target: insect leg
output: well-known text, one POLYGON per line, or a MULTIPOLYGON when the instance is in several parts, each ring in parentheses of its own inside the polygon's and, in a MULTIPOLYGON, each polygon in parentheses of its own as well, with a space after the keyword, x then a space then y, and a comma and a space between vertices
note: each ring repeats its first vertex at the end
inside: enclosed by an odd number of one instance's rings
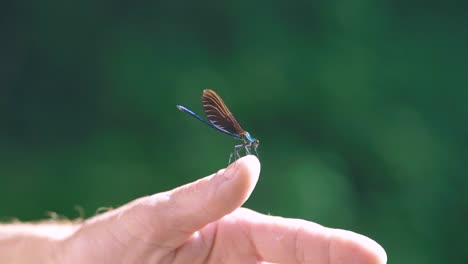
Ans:
POLYGON ((230 165, 232 157, 234 157, 234 161, 240 158, 240 154, 239 153, 243 146, 244 148, 244 145, 243 145, 236 145, 234 148, 233 152, 230 154, 229 163, 230 165))
POLYGON ((245 147, 246 154, 248 155, 252 154, 250 152, 250 143, 248 146, 247 144, 243 147, 245 147))
POLYGON ((236 145, 234 151, 237 158, 235 159, 239 159, 240 158, 240 154, 239 153, 242 148, 244 145, 236 145))

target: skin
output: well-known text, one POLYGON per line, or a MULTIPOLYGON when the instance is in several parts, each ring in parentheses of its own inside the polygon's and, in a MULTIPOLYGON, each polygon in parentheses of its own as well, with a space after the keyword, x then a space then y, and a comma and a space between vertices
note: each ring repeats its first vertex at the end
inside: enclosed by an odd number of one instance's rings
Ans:
POLYGON ((264 215, 241 207, 253 190, 260 174, 260 164, 255 156, 247 156, 231 164, 228 168, 194 182, 169 191, 137 199, 121 207, 99 215, 80 223, 24 224, 8 224, 0 225, 0 258, 3 263, 196 263, 289 263, 331 264, 348 263, 371 264, 386 263, 386 254, 381 246, 369 238, 349 231, 327 228, 317 224, 303 220, 264 215))

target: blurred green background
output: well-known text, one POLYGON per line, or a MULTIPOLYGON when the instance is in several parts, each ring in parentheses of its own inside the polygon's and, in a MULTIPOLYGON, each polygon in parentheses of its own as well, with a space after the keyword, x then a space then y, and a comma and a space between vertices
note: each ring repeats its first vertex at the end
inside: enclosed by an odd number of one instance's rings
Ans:
POLYGON ((0 8, 0 216, 5 220, 16 218, 26 221, 46 218, 49 210, 70 218, 79 217, 77 206, 83 209, 87 218, 101 206, 118 206, 138 197, 167 190, 195 180, 225 167, 236 140, 215 131, 176 109, 175 105, 180 103, 202 114, 200 98, 203 88, 215 89, 250 133, 262 141, 259 148, 262 171, 257 187, 245 206, 263 213, 310 220, 327 226, 352 230, 374 238, 386 249, 390 263, 466 263, 468 238, 465 226, 468 209, 466 164, 468 155, 468 62, 468 1, 255 1, 222 2, 214 1, 49 1, 11 1, 0 8))

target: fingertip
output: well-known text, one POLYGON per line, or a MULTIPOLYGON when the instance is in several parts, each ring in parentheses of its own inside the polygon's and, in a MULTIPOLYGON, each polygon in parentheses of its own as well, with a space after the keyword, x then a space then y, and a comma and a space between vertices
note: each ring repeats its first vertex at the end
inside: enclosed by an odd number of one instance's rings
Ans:
POLYGON ((245 176, 250 179, 253 184, 251 185, 255 186, 255 185, 258 180, 261 168, 260 163, 257 157, 253 155, 248 155, 246 156, 241 158, 227 168, 227 171, 234 170, 235 170, 237 174, 245 176))
MULTIPOLYGON (((350 231, 344 230, 335 229, 335 235, 330 248, 330 255, 338 260, 342 258, 351 258, 359 261, 355 263, 382 264, 387 263, 387 256, 385 251, 382 246, 373 240, 368 237, 350 231)), ((332 259, 330 263, 335 263, 332 259)), ((335 262, 339 264, 339 261, 335 262)))
POLYGON ((239 159, 235 162, 228 166, 228 168, 222 173, 218 172, 218 175, 228 178, 229 180, 223 183, 219 188, 220 192, 223 193, 226 198, 228 197, 231 199, 231 203, 234 209, 243 204, 248 198, 252 192, 258 180, 260 172, 260 165, 259 161, 256 157, 252 155, 248 155, 239 159), (238 200, 235 203, 234 200, 238 200), (231 195, 227 195, 230 193, 231 195))
POLYGON ((250 170, 250 172, 252 175, 256 175, 258 176, 260 174, 261 166, 259 159, 255 156, 253 155, 249 155, 245 157, 244 156, 244 160, 247 164, 250 170))
POLYGON ((368 253, 370 257, 370 259, 374 259, 372 263, 381 264, 387 263, 387 254, 384 249, 380 244, 376 242, 372 239, 367 237, 364 238, 368 241, 365 244, 367 245, 368 253))
POLYGON ((260 163, 257 157, 253 155, 248 155, 239 159, 235 162, 228 166, 227 170, 230 170, 235 168, 237 169, 241 169, 243 173, 249 174, 249 175, 258 177, 260 173, 260 167, 261 169, 260 163))

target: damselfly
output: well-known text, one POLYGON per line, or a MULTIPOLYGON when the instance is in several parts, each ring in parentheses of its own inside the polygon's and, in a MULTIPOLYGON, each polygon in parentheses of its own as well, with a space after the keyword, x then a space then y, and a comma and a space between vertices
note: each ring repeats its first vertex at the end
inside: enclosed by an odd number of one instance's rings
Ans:
POLYGON ((237 145, 234 147, 234 151, 230 154, 229 163, 230 163, 233 156, 235 159, 240 158, 239 152, 243 149, 245 149, 246 154, 250 154, 252 146, 254 151, 258 156, 257 149, 260 141, 252 137, 248 132, 243 129, 241 125, 226 106, 224 102, 218 94, 212 90, 208 89, 203 91, 202 98, 203 109, 207 120, 194 113, 194 112, 183 106, 177 105, 178 109, 189 114, 202 122, 215 129, 231 136, 237 139, 242 140, 243 144, 237 145))

